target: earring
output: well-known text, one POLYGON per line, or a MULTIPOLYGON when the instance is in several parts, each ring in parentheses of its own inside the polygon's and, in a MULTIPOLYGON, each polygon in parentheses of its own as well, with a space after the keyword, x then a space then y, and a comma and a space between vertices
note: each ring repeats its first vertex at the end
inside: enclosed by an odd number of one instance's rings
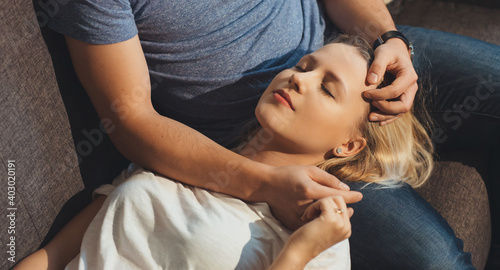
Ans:
POLYGON ((340 148, 336 148, 336 152, 337 154, 341 154, 342 153, 342 149, 340 148))

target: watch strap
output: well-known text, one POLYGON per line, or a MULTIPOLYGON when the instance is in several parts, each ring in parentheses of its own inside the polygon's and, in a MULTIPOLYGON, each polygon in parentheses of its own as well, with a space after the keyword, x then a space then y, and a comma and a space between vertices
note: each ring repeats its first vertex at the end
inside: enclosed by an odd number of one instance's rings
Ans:
POLYGON ((406 44, 410 54, 410 57, 413 61, 414 49, 412 44, 401 32, 392 30, 394 31, 389 31, 378 37, 375 41, 373 45, 373 50, 376 50, 379 46, 383 44, 388 40, 392 38, 398 38, 400 39, 406 44))

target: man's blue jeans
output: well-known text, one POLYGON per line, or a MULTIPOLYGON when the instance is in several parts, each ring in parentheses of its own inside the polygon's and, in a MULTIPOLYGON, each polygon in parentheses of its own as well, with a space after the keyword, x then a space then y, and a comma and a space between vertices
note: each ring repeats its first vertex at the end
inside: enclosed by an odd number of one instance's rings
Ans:
MULTIPOLYGON (((438 125, 436 129, 440 134, 433 137, 436 146, 442 150, 459 150, 472 149, 490 151, 492 155, 489 177, 490 187, 490 200, 499 195, 500 171, 500 47, 474 39, 453 34, 407 26, 398 26, 399 30, 405 34, 413 43, 415 48, 414 64, 420 79, 431 81, 432 90, 429 94, 434 96, 431 106, 431 114, 438 125)), ((353 206, 355 213, 352 218, 351 256, 353 269, 473 269, 470 253, 463 253, 463 242, 457 238, 451 228, 438 212, 434 209, 408 185, 399 188, 381 189, 375 184, 361 189, 366 183, 349 183, 351 189, 361 191, 364 196, 363 200, 353 206)), ((499 209, 498 202, 493 201, 492 217, 499 209)))

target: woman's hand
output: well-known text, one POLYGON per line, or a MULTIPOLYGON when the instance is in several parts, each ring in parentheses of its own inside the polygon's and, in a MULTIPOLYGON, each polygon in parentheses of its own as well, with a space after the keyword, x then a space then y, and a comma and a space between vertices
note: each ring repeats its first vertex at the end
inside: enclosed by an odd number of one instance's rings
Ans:
POLYGON ((270 269, 303 269, 306 264, 312 259, 328 248, 345 239, 349 238, 351 234, 351 226, 349 218, 353 215, 353 208, 347 208, 344 199, 340 196, 333 196, 321 199, 308 206, 303 215, 303 220, 312 220, 300 228, 291 235, 284 247, 274 262, 270 269))
POLYGON ((376 84, 380 82, 386 72, 393 74, 396 78, 391 85, 378 89, 369 90, 364 92, 365 97, 373 100, 372 105, 379 109, 379 111, 371 112, 368 118, 372 121, 379 121, 382 125, 390 123, 396 120, 400 114, 410 111, 416 93, 418 89, 417 81, 418 77, 413 67, 412 62, 406 44, 401 40, 397 38, 391 38, 381 45, 375 51, 375 58, 368 72, 367 78, 367 82, 371 84, 376 84))
POLYGON ((302 216, 303 221, 311 221, 293 233, 288 242, 301 247, 306 254, 310 254, 313 258, 323 251, 337 243, 351 236, 351 226, 349 218, 353 215, 353 208, 347 208, 344 199, 340 196, 331 196, 316 201, 307 207, 302 216))
POLYGON ((300 219, 301 215, 311 202, 330 196, 341 196, 346 203, 354 203, 362 200, 362 193, 355 191, 349 191, 349 187, 334 176, 314 166, 287 166, 283 167, 272 167, 269 180, 265 181, 266 185, 257 193, 262 197, 255 201, 264 201, 268 203, 274 216, 284 225, 291 230, 295 230, 306 222, 300 219))
MULTIPOLYGON (((22 260, 11 269, 14 270, 39 270, 58 269, 53 267, 52 267, 49 262, 49 255, 50 251, 48 251, 46 247, 43 248, 33 253, 22 260)), ((59 268, 62 269, 64 268, 59 268)))

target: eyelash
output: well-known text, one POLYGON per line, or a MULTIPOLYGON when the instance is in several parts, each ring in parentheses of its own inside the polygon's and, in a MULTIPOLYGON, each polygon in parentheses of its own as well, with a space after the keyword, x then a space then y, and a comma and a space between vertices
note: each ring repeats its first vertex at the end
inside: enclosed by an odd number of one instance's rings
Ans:
MULTIPOLYGON (((327 88, 322 84, 321 84, 319 89, 323 95, 328 96, 334 99, 335 99, 335 98, 327 88)), ((297 66, 293 67, 296 69, 301 72, 305 72, 305 69, 304 69, 297 65, 297 66)))
POLYGON ((301 72, 305 72, 305 70, 299 66, 297 64, 294 68, 301 72))
POLYGON ((327 88, 325 87, 324 86, 322 83, 320 88, 322 89, 320 89, 323 94, 332 98, 335 99, 335 98, 327 88))

